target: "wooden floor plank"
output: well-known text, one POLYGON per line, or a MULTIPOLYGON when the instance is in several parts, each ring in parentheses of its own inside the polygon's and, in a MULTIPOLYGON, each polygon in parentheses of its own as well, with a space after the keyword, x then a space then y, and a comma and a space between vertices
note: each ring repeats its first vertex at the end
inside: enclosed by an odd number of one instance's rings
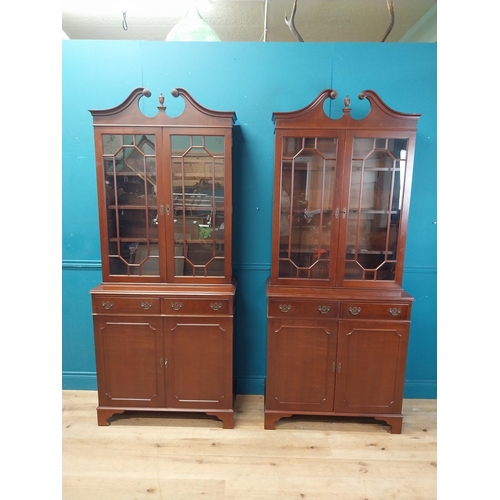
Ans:
POLYGON ((114 419, 110 426, 99 427, 96 418, 97 394, 93 391, 63 391, 62 446, 62 487, 64 500, 140 500, 144 499, 179 500, 286 500, 290 499, 335 500, 434 500, 436 496, 436 400, 405 400, 403 411, 405 416, 402 435, 388 433, 388 427, 378 424, 335 419, 295 417, 286 420, 273 431, 263 429, 263 396, 237 396, 234 429, 223 429, 217 419, 200 415, 131 415, 114 419))

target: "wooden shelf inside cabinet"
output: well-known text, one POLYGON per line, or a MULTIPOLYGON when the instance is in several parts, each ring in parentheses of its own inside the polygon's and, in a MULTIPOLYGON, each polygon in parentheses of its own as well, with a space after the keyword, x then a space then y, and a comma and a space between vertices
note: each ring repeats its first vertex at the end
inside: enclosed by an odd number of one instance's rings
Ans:
POLYGON ((213 243, 218 245, 222 245, 224 244, 224 240, 220 239, 213 239, 207 238, 209 239, 194 239, 184 240, 180 239, 176 240, 176 243, 184 243, 184 242, 189 245, 190 244, 211 244, 213 243))
POLYGON ((389 251, 378 250, 354 249, 347 249, 346 252, 347 255, 361 254, 366 255, 395 255, 395 252, 389 251))
POLYGON ((277 421, 290 415, 365 416, 386 422, 394 433, 401 433, 403 416, 401 412, 412 303, 413 298, 402 289, 403 267, 418 115, 391 110, 372 89, 361 92, 358 97, 369 101, 370 111, 363 119, 352 119, 350 98, 346 97, 340 118, 331 120, 325 113, 324 101, 338 97, 334 89, 325 89, 307 107, 294 111, 274 112, 275 150, 271 274, 267 286, 268 305, 267 366, 265 404, 265 429, 274 429, 277 421))
POLYGON ((151 211, 152 210, 157 210, 157 206, 156 203, 153 205, 132 205, 128 204, 112 205, 108 205, 107 209, 112 210, 135 210, 144 211, 147 209, 151 211))
POLYGON ((123 243, 145 243, 149 242, 153 244, 158 243, 158 238, 134 237, 129 237, 131 236, 127 237, 120 237, 119 239, 115 237, 111 237, 110 236, 109 241, 115 243, 119 241, 123 243))
POLYGON ((224 428, 233 428, 233 337, 236 284, 232 274, 232 131, 237 116, 231 111, 216 111, 203 107, 183 88, 172 90, 172 97, 184 99, 183 113, 173 118, 167 113, 163 95, 158 96, 158 113, 154 116, 143 115, 139 101, 152 95, 146 88, 135 88, 121 104, 112 108, 90 111, 93 118, 102 263, 102 283, 91 291, 92 298, 99 407, 97 411, 99 425, 108 425, 110 416, 129 411, 145 410, 163 412, 179 411, 200 412, 218 417, 224 428))

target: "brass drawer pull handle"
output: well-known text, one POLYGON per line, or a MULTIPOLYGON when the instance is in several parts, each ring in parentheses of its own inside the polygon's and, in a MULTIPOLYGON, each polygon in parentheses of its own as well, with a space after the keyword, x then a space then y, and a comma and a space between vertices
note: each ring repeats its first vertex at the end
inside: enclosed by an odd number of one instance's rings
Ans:
POLYGON ((389 308, 389 312, 393 317, 397 316, 401 313, 401 309, 399 308, 389 308))
POLYGON ((321 314, 327 314, 330 310, 330 306, 324 305, 320 305, 319 307, 318 305, 318 310, 319 310, 321 314))
POLYGON ((114 303, 110 301, 104 301, 103 300, 102 305, 106 310, 110 310, 113 307, 114 303))
POLYGON ((349 311, 352 315, 356 316, 360 314, 361 310, 361 307, 349 307, 349 311))
POLYGON ((280 303, 279 308, 283 313, 287 313, 291 308, 291 305, 287 304, 281 304, 280 303))
POLYGON ((179 302, 173 302, 172 301, 171 306, 175 311, 179 311, 181 309, 183 304, 179 302))
POLYGON ((210 303, 210 306, 212 310, 217 311, 221 309, 222 308, 222 304, 220 303, 210 303))
POLYGON ((142 308, 146 310, 148 310, 153 306, 152 302, 142 302, 141 305, 142 308))

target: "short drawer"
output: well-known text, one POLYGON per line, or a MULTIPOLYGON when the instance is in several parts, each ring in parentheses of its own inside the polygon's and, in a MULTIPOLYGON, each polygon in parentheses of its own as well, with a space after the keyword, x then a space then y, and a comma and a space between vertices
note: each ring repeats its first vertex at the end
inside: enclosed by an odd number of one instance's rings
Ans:
POLYGON ((343 302, 341 305, 341 318, 360 319, 373 319, 388 320, 392 319, 399 320, 410 320, 410 308, 408 304, 386 303, 373 303, 351 302, 343 302))
POLYGON ((199 315, 203 316, 208 315, 227 315, 232 314, 232 308, 229 300, 224 298, 199 299, 183 298, 163 298, 163 315, 170 315, 180 316, 189 315, 199 315))
POLYGON ((149 297, 127 297, 105 296, 92 296, 92 307, 93 313, 98 314, 160 314, 160 299, 157 297, 153 298, 149 297))
POLYGON ((272 317, 317 318, 328 318, 337 317, 338 313, 338 302, 322 301, 317 300, 309 301, 288 300, 285 298, 280 300, 274 299, 270 299, 268 305, 268 315, 272 317))

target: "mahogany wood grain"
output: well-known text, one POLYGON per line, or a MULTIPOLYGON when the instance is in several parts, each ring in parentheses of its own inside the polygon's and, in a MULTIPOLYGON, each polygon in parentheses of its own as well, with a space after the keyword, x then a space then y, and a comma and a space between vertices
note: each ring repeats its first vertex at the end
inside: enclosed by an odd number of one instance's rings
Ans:
POLYGON ((214 415, 222 421, 224 429, 234 426, 233 359, 233 332, 236 280, 232 274, 232 128, 237 116, 232 112, 211 110, 202 106, 183 88, 173 89, 172 96, 183 98, 185 106, 181 115, 172 117, 167 114, 163 96, 158 97, 158 113, 154 116, 145 116, 139 105, 140 100, 152 96, 146 88, 135 88, 121 104, 109 109, 91 110, 94 130, 103 282, 91 290, 98 392, 98 426, 108 426, 112 416, 132 412, 154 411, 159 413, 184 411, 214 415), (202 193, 207 203, 197 210, 196 223, 185 230, 185 220, 195 209, 179 196, 185 194, 185 178, 190 176, 190 201, 202 193), (206 214, 220 223, 211 227, 218 235, 200 240, 199 229, 206 214), (181 185, 174 185, 174 159, 182 164, 181 185), (207 163, 202 159, 194 167, 194 158, 220 146, 207 163), (191 185, 203 181, 211 186, 209 195, 191 185), (189 256, 195 245, 205 251, 202 256, 189 256), (182 144, 184 156, 172 151, 176 141, 182 144), (181 260, 176 252, 181 246, 184 253, 181 260), (189 166, 184 165, 184 157, 190 155, 189 166), (136 193, 129 177, 139 186, 136 193), (190 275, 184 266, 191 266, 190 275))
POLYGON ((420 115, 398 112, 391 108, 372 90, 363 91, 358 98, 369 100, 370 110, 362 119, 352 119, 349 97, 345 98, 341 118, 330 119, 325 113, 325 100, 337 98, 336 90, 326 88, 307 106, 299 110, 274 113, 275 141, 271 273, 267 283, 268 315, 267 360, 264 427, 273 430, 280 419, 294 415, 358 417, 363 416, 385 421, 395 435, 402 432, 402 404, 413 298, 402 287, 407 227, 417 123, 420 115), (371 178, 364 193, 360 187, 364 176, 371 178))

